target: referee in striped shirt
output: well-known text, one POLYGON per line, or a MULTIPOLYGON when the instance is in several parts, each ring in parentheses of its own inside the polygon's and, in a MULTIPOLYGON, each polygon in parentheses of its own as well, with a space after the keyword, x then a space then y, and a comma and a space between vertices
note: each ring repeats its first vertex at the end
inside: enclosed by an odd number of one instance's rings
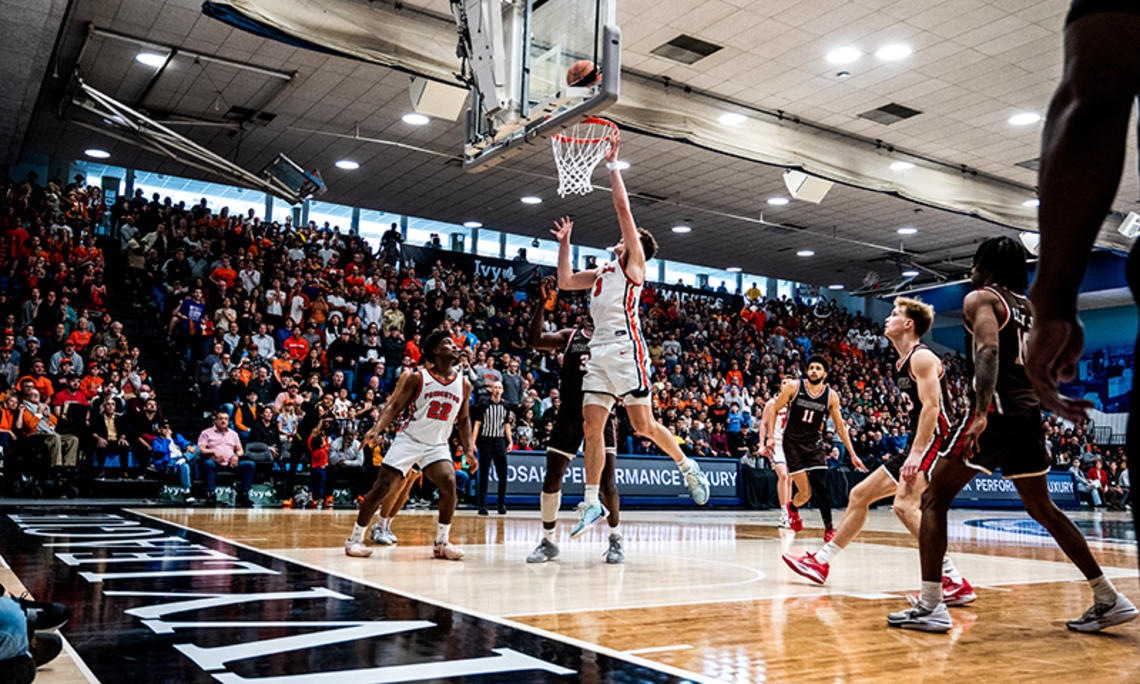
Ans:
POLYGON ((490 399, 477 404, 472 415, 478 459, 485 466, 478 470, 478 497, 479 515, 488 515, 486 502, 490 464, 494 463, 498 484, 498 512, 501 516, 506 513, 505 500, 507 481, 507 454, 513 447, 511 428, 512 415, 502 400, 503 386, 501 382, 495 381, 490 384, 490 399))

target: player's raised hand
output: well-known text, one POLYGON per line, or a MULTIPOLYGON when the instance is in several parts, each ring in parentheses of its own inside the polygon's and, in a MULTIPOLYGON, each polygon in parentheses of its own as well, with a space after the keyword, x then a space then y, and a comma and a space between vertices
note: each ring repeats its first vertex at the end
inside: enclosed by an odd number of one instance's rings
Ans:
POLYGON ((620 144, 620 132, 615 134, 605 153, 605 158, 608 163, 612 163, 617 161, 620 144))
POLYGON ((550 231, 562 245, 570 245, 570 238, 573 227, 573 222, 567 215, 554 222, 555 228, 550 231))

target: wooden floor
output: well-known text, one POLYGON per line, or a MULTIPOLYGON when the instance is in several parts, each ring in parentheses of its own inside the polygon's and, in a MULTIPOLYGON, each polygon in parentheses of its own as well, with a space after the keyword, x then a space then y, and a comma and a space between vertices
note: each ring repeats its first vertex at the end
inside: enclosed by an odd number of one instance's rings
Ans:
MULTIPOLYGON (((917 547, 888 510, 873 510, 864 533, 834 561, 828 586, 816 587, 788 572, 778 557, 784 552, 817 549, 821 530, 809 528, 794 537, 777 529, 775 514, 713 511, 626 512, 623 524, 627 562, 620 567, 603 564, 604 528, 570 541, 568 510, 559 531, 562 557, 547 565, 528 565, 523 560, 540 536, 535 510, 488 517, 459 512, 451 536, 468 554, 461 564, 431 560, 428 546, 435 531, 434 511, 403 512, 393 525, 401 545, 381 549, 369 560, 345 558, 342 545, 355 512, 206 509, 149 509, 138 511, 388 590, 624 652, 690 672, 703 680, 792 682, 929 681, 1053 681, 1140 682, 1140 620, 1097 636, 1067 632, 1063 621, 1080 615, 1092 601, 1087 585, 1052 542, 1022 511, 953 511, 950 525, 951 553, 980 596, 974 606, 952 609, 954 628, 948 636, 893 630, 885 625, 885 614, 905 606, 904 594, 919 586, 917 547)), ((1124 514, 1075 513, 1107 575, 1134 601, 1140 600, 1136 545, 1124 514)), ((46 671, 38 681, 74 681, 46 671)), ((806 512, 807 524, 816 523, 814 511, 806 512)))

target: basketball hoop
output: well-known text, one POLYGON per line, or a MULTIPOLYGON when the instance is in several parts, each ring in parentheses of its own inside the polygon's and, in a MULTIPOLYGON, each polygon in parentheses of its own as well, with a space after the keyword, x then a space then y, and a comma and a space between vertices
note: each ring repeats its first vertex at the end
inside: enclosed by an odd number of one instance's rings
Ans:
POLYGON ((618 132, 616 124, 604 119, 590 117, 552 136, 552 146, 560 183, 558 189, 559 196, 564 197, 570 194, 586 194, 594 190, 591 179, 594 170, 598 164, 602 160, 612 141, 616 139, 618 132))

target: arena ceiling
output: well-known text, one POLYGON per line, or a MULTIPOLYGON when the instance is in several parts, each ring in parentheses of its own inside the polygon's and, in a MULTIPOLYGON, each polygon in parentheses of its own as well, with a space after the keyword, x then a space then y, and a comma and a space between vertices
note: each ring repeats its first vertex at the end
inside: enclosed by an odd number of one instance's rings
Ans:
MULTIPOLYGON (((488 228, 544 237, 553 218, 569 213, 577 219, 576 242, 602 248, 617 236, 607 191, 567 200, 558 199, 552 159, 546 146, 480 174, 465 173, 453 158, 462 147, 463 123, 437 119, 420 128, 400 121, 411 108, 407 73, 259 38, 202 15, 200 0, 73 0, 66 12, 39 12, 62 29, 54 69, 32 64, 22 76, 5 73, 22 92, 40 90, 39 108, 22 134, 16 106, 0 107, 0 124, 23 136, 23 150, 77 159, 92 145, 109 150, 113 165, 208 179, 198 171, 59 119, 57 106, 66 96, 67 75, 77 71, 88 83, 131 105, 178 125, 179 132, 249 169, 257 170, 281 152, 324 175, 330 189, 322 200, 459 223, 478 219, 488 228), (102 33, 109 32, 180 50, 160 72, 133 59, 145 46, 102 33), (235 127, 245 110, 274 116, 235 127), (341 171, 332 164, 347 157, 361 163, 358 171, 341 171), (355 134, 403 144, 419 150, 351 138, 355 134), (528 207, 518 200, 523 195, 541 195, 543 204, 528 207), (221 57, 243 67, 202 59, 199 55, 221 57)), ((624 67, 631 78, 659 78, 768 110, 778 110, 843 132, 873 138, 947 164, 964 166, 1023 187, 1031 199, 1036 173, 1020 164, 1038 157, 1041 125, 1013 126, 1007 121, 1014 112, 1044 112, 1061 71, 1061 29, 1067 0, 861 0, 768 0, 761 2, 618 0, 618 20, 624 32, 624 67), (650 51, 683 32, 723 47, 692 66, 655 56, 650 51), (868 53, 855 63, 836 68, 823 58, 835 46, 858 43, 866 52, 899 41, 915 50, 905 61, 881 63, 868 53), (888 126, 857 115, 893 101, 923 113, 888 126)), ((914 263, 925 269, 919 281, 934 281, 934 272, 955 278, 966 268, 977 240, 1012 229, 858 188, 836 186, 820 205, 794 201, 783 207, 768 206, 766 198, 786 195, 781 170, 672 141, 627 132, 621 156, 633 163, 626 175, 638 221, 659 235, 662 257, 719 268, 738 266, 749 272, 823 285, 838 282, 855 289, 870 269, 889 279, 914 263), (683 236, 668 229, 681 222, 694 228, 683 236), (899 236, 898 227, 917 227, 915 235, 899 236), (815 251, 813 257, 796 257, 803 248, 815 251)), ((1124 213, 1135 208, 1138 190, 1134 142, 1115 209, 1124 213)), ((423 0, 399 5, 425 22, 450 22, 447 0, 423 0)), ((44 6, 48 3, 4 0, 4 5, 44 6)), ((20 41, 3 45, 5 63, 20 41)), ((12 145, 6 161, 14 162, 18 145, 12 145)))

